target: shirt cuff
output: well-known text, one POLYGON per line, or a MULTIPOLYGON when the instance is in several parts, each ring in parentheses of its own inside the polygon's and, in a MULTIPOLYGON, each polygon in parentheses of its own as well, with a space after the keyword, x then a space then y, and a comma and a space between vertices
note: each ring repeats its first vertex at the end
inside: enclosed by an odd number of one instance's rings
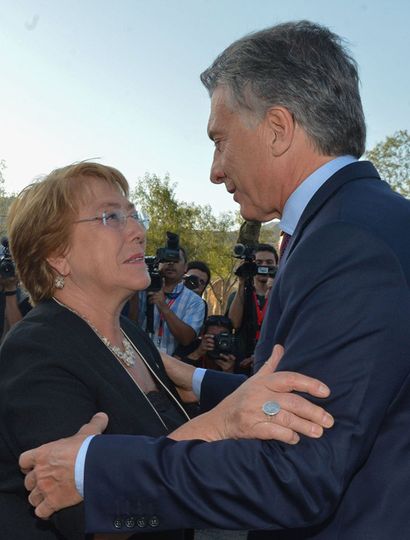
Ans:
POLYGON ((196 368, 193 374, 192 379, 192 388, 193 392, 199 401, 200 398, 202 381, 207 370, 202 368, 196 368))
POLYGON ((75 465, 75 470, 74 472, 76 489, 82 498, 84 497, 84 481, 85 461, 88 448, 90 443, 92 439, 95 435, 89 435, 83 442, 77 454, 75 465))

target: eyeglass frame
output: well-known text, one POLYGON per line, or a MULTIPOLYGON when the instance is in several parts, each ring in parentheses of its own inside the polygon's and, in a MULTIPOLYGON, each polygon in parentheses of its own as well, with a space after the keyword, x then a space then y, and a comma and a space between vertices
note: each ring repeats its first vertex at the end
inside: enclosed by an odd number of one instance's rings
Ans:
POLYGON ((117 210, 103 211, 101 216, 96 216, 89 218, 85 218, 78 220, 74 221, 75 224, 88 222, 99 221, 106 227, 108 227, 114 230, 121 230, 125 228, 128 218, 132 218, 142 226, 146 231, 149 226, 149 217, 142 217, 138 211, 134 210, 127 214, 124 210, 119 209, 117 210), (108 219, 113 213, 119 217, 118 223, 118 227, 110 225, 108 219))

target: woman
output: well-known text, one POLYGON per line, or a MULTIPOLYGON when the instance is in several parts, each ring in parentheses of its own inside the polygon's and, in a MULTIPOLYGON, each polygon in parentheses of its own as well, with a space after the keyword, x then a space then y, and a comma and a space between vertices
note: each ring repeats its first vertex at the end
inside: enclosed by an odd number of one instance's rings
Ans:
MULTIPOLYGON (((108 433, 138 434, 153 436, 167 435, 188 419, 174 386, 167 376, 160 356, 145 334, 131 322, 120 317, 121 310, 132 293, 147 287, 149 278, 144 260, 145 232, 133 205, 128 201, 128 185, 121 173, 110 167, 92 163, 81 163, 53 171, 49 176, 23 190, 10 209, 9 234, 12 252, 19 275, 36 307, 11 330, 1 350, 0 365, 0 508, 2 537, 16 539, 84 539, 82 505, 58 512, 52 520, 46 522, 36 519, 26 500, 27 496, 17 461, 22 451, 51 440, 72 434, 97 411, 105 411, 109 417, 108 433)), ((148 516, 146 520, 128 520, 129 533, 146 530, 151 540, 155 539, 155 521, 148 516)), ((161 539, 183 538, 183 531, 158 534, 161 539)), ((105 535, 95 535, 94 539, 104 539, 105 535)))
MULTIPOLYGON (((127 320, 120 321, 121 308, 133 291, 146 288, 150 281, 144 260, 145 231, 133 207, 128 200, 128 186, 124 177, 112 168, 90 163, 82 163, 52 172, 44 181, 28 186, 10 210, 9 231, 12 249, 19 275, 37 307, 8 336, 1 355, 1 435, 0 450, 2 475, 0 501, 3 537, 17 539, 84 538, 80 506, 68 512, 62 511, 53 522, 42 522, 34 518, 25 501, 27 497, 17 465, 17 457, 21 450, 54 438, 68 435, 98 410, 106 410, 111 420, 107 431, 160 436, 172 430, 188 419, 166 374, 162 363, 145 334, 127 320)), ((182 534, 170 533, 168 538, 179 538, 182 534)))

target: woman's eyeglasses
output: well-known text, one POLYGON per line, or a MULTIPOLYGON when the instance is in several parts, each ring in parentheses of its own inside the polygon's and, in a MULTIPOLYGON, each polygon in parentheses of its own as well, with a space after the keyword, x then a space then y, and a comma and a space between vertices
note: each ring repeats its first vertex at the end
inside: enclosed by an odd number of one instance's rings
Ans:
POLYGON ((74 223, 79 223, 88 222, 99 221, 105 226, 109 227, 113 229, 122 230, 125 226, 128 218, 129 218, 139 223, 144 229, 148 229, 149 223, 148 217, 141 212, 134 210, 132 212, 128 213, 122 210, 116 210, 112 211, 104 211, 100 216, 96 216, 91 218, 86 218, 74 221, 74 223))

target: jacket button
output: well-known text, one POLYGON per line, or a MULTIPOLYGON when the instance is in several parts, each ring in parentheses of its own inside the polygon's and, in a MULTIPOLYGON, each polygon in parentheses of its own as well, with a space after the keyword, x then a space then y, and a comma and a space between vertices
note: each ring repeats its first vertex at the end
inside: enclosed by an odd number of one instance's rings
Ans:
POLYGON ((154 515, 150 517, 149 522, 149 526, 153 528, 158 527, 160 523, 159 518, 155 515, 154 515))
POLYGON ((122 520, 119 518, 115 518, 113 522, 113 526, 117 529, 121 529, 123 524, 122 525, 122 520))
POLYGON ((139 528, 143 528, 147 526, 146 518, 142 516, 137 518, 136 523, 139 528))
POLYGON ((134 528, 136 524, 135 518, 132 516, 128 516, 124 521, 124 523, 126 528, 134 528))

